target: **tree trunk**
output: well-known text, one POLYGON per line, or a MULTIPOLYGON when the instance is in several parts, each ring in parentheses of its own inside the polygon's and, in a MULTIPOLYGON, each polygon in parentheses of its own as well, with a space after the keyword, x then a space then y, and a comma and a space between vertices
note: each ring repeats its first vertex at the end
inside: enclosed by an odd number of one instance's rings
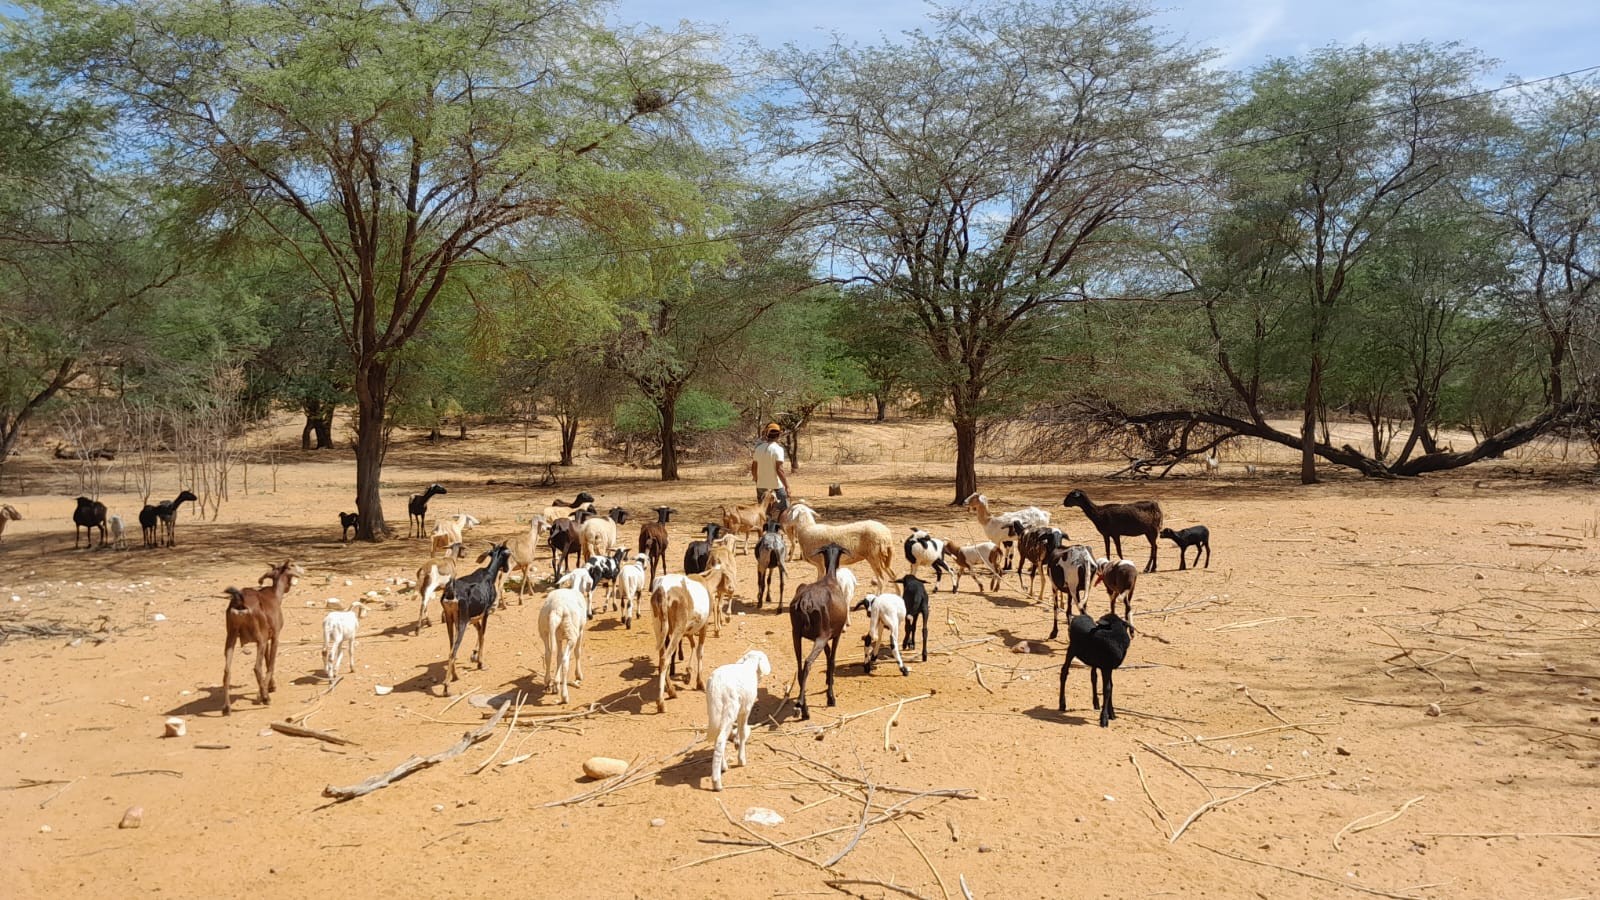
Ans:
POLYGON ((675 433, 676 404, 678 399, 677 390, 667 392, 657 406, 661 427, 660 431, 661 451, 661 481, 679 481, 677 451, 675 433))
POLYGON ((1319 483, 1316 472, 1316 460, 1318 412, 1321 405, 1321 388, 1324 363, 1320 347, 1313 349, 1310 372, 1306 391, 1301 436, 1302 463, 1301 468, 1301 483, 1306 485, 1319 483))
POLYGON ((975 420, 958 418, 953 421, 956 437, 956 445, 957 453, 955 479, 955 496, 951 506, 961 506, 969 496, 978 490, 975 470, 977 441, 977 424, 975 420))
POLYGON ((315 449, 334 449, 334 442, 332 436, 332 427, 336 407, 332 404, 327 404, 321 417, 313 423, 316 438, 315 449))
POLYGON ((882 392, 874 393, 874 398, 876 405, 875 422, 882 422, 886 421, 887 398, 886 394, 882 392))
POLYGON ((466 419, 464 415, 458 422, 458 440, 466 440, 468 436, 468 427, 466 419))
POLYGON ((563 416, 560 421, 561 444, 559 466, 573 466, 573 453, 579 428, 579 419, 575 416, 567 417, 563 416))
POLYGON ((332 422, 336 407, 333 403, 316 400, 304 400, 305 423, 302 432, 301 447, 302 451, 317 450, 334 447, 331 435, 332 422))
POLYGON ((796 425, 789 432, 786 442, 788 446, 789 468, 791 472, 800 472, 798 442, 799 429, 802 426, 796 425))
POLYGON ((387 398, 387 364, 373 361, 358 366, 355 381, 357 404, 357 445, 356 449, 357 483, 356 505, 361 519, 357 531, 359 540, 378 541, 387 536, 389 530, 383 517, 380 482, 386 447, 384 423, 387 398))

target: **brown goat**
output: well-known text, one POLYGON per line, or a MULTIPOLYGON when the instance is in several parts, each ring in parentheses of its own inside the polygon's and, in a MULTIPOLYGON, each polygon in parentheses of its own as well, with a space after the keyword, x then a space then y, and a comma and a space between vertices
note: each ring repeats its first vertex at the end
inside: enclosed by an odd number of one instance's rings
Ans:
POLYGON ((726 533, 743 537, 745 544, 745 551, 749 553, 750 535, 760 535, 766 522, 770 517, 778 495, 775 491, 769 491, 760 503, 752 505, 736 505, 731 509, 725 505, 719 506, 723 529, 726 533))
POLYGON ((1065 496, 1062 506, 1078 506, 1104 538, 1106 555, 1110 558, 1114 542, 1117 557, 1122 557, 1121 536, 1144 536, 1149 540, 1151 550, 1145 573, 1157 570, 1158 537, 1163 521, 1163 513, 1158 502, 1150 501, 1096 505, 1092 502, 1082 490, 1073 490, 1065 496))
POLYGON ((849 609, 844 590, 836 578, 840 557, 847 552, 840 544, 828 543, 812 553, 823 558, 824 564, 823 575, 817 582, 798 586, 790 607, 793 644, 798 673, 798 694, 797 705, 802 721, 810 719, 806 693, 806 683, 810 668, 821 651, 826 650, 826 681, 827 707, 836 706, 834 686, 836 653, 841 636, 846 627, 849 609), (802 659, 802 639, 814 641, 811 652, 802 659))
POLYGON ((282 600, 297 578, 304 575, 304 570, 290 559, 273 567, 258 580, 258 584, 268 586, 242 589, 228 587, 224 593, 230 600, 225 615, 226 628, 225 667, 222 686, 224 715, 231 715, 231 667, 235 646, 241 643, 254 643, 257 647, 255 671, 261 705, 270 704, 270 693, 275 691, 275 663, 279 637, 283 622, 282 600))
POLYGON ((662 506, 655 509, 659 519, 652 523, 645 523, 641 525, 638 543, 638 551, 646 555, 649 561, 649 583, 654 583, 657 561, 661 564, 663 574, 668 573, 666 552, 669 546, 667 527, 671 514, 677 512, 674 508, 662 506))

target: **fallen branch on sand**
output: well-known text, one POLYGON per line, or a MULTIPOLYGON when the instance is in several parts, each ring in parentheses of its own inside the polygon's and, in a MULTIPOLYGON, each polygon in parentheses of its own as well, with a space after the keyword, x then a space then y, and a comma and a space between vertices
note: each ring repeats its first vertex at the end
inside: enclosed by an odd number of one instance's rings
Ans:
POLYGON ((1421 900, 1417 895, 1395 893, 1379 889, 1369 888, 1343 880, 1232 853, 1202 844, 1196 844, 1201 848, 1222 856, 1255 865, 1262 866, 1335 885, 1350 890, 1400 900, 1421 900))
POLYGON ((1381 811, 1357 818, 1345 826, 1333 837, 1332 841, 1336 850, 1342 850, 1340 842, 1345 833, 1355 834, 1381 826, 1397 819, 1402 815, 1413 805, 1425 799, 1425 795, 1420 795, 1405 802, 1398 809, 1391 811, 1381 811), (1367 821, 1373 819, 1377 821, 1367 821))
POLYGON ((1333 775, 1332 771, 1273 779, 1228 796, 1211 800, 1196 809, 1174 832, 1169 840, 1169 844, 1174 843, 1180 838, 1187 828, 1205 814, 1221 806, 1260 790, 1282 784, 1333 775))
POLYGON ((337 787, 330 785, 324 788, 323 796, 343 801, 362 796, 385 787, 417 771, 437 764, 460 755, 472 746, 488 738, 511 706, 508 702, 501 705, 494 716, 476 730, 464 734, 458 742, 445 750, 426 758, 413 756, 388 772, 373 776, 360 783, 346 787, 337 787))
POLYGON ((274 731, 288 736, 310 738, 333 744, 359 746, 356 742, 327 732, 301 727, 283 722, 269 722, 269 727, 274 731))

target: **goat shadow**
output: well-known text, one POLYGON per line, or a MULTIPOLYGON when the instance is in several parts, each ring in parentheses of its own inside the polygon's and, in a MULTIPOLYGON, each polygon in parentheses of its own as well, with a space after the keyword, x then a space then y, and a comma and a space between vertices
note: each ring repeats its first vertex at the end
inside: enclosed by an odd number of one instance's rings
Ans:
POLYGON ((1023 715, 1035 720, 1056 724, 1081 725, 1093 724, 1098 726, 1098 711, 1089 710, 1084 714, 1078 714, 1073 711, 1061 712, 1052 707, 1040 705, 1023 711, 1023 715))
POLYGON ((1001 628, 990 633, 1000 638, 1008 649, 1015 650, 1019 645, 1027 644, 1027 655, 1050 656, 1056 655, 1058 648, 1045 636, 1031 637, 1024 637, 1009 629, 1001 628))
MULTIPOLYGON (((219 685, 199 688, 204 692, 204 696, 194 698, 164 713, 167 716, 186 716, 197 717, 207 715, 222 716, 223 690, 219 685)), ((249 676, 250 684, 247 695, 241 696, 236 693, 236 701, 248 700, 250 706, 264 709, 269 708, 258 703, 253 671, 252 667, 249 676)), ((241 685, 235 685, 235 692, 241 691, 241 685)))

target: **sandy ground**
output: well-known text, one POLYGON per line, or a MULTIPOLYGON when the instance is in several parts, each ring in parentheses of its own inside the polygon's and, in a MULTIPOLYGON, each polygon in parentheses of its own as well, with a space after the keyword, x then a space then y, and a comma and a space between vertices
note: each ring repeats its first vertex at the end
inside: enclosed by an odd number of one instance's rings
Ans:
MULTIPOLYGON (((1216 477, 1105 482, 1108 462, 1055 467, 984 466, 981 485, 1000 508, 1039 504, 1076 539, 1099 544, 1085 518, 1059 501, 1074 486, 1101 500, 1158 498, 1172 525, 1208 524, 1215 538, 1211 568, 1178 572, 1172 547, 1162 546, 1160 572, 1140 578, 1134 614, 1142 629, 1116 682, 1122 717, 1098 729, 1082 669, 1068 681, 1069 712, 1055 711, 1063 644, 1048 642, 1050 610, 1026 600, 1012 575, 998 593, 935 593, 929 660, 862 673, 859 613, 841 645, 837 708, 824 707, 818 673, 810 724, 781 701, 795 673, 787 617, 742 601, 735 622, 707 645, 707 669, 761 647, 775 664, 758 704, 749 767, 730 769, 723 794, 709 791, 704 694, 688 689, 657 715, 649 623, 625 630, 612 612, 596 617, 586 640, 585 679, 566 708, 544 692, 533 601, 492 616, 483 671, 466 665, 455 694, 526 693, 518 723, 457 757, 363 798, 334 804, 321 793, 448 747, 488 713, 442 696, 443 629, 413 633, 417 599, 394 586, 427 556, 419 541, 341 545, 334 513, 348 506, 354 471, 347 451, 303 458, 290 450, 275 479, 257 465, 214 523, 183 511, 176 550, 72 551, 72 471, 34 454, 8 469, 28 486, 0 547, 0 621, 107 630, 88 639, 12 637, 0 644, 0 842, 9 865, 2 894, 314 895, 318 893, 620 897, 897 896, 974 897, 1288 896, 1565 897, 1595 894, 1594 841, 1549 833, 1600 833, 1600 665, 1597 649, 1600 508, 1592 479, 1568 464, 1522 458, 1413 482, 1383 485, 1334 475, 1320 487, 1295 486, 1286 460, 1266 454, 1255 478, 1233 461, 1216 477), (236 661, 234 716, 220 715, 223 586, 252 584, 270 562, 293 557, 311 573, 291 594, 273 704, 256 703, 249 650, 236 661), (331 689, 320 670, 324 601, 372 592, 393 603, 365 619, 355 672, 331 689), (592 754, 637 759, 649 777, 583 804, 548 805, 592 789, 578 766, 592 754), (340 747, 267 731, 268 722, 309 713, 303 723, 355 741, 340 747), (782 813, 778 826, 736 824, 751 806, 782 813), (164 717, 186 718, 188 737, 161 739, 164 717), (142 828, 117 828, 130 805, 144 807, 142 828), (974 799, 914 796, 965 788, 974 799)), ((471 539, 512 536, 535 508, 581 489, 638 514, 671 503, 674 571, 693 532, 723 502, 753 499, 737 465, 690 468, 678 484, 586 459, 551 490, 486 485, 489 479, 529 480, 528 460, 546 458, 550 435, 540 432, 526 454, 520 433, 394 447, 386 473, 390 521, 404 525, 404 497, 435 479, 449 488, 432 513, 471 512, 485 522, 471 539)), ((948 504, 946 431, 933 423, 821 422, 794 484, 831 523, 867 516, 966 542, 980 538, 976 520, 948 504)), ((103 498, 132 521, 137 497, 112 490, 103 498)), ((754 598, 753 565, 741 558, 741 597, 754 598)), ((291 428, 253 441, 293 447, 291 428)))

